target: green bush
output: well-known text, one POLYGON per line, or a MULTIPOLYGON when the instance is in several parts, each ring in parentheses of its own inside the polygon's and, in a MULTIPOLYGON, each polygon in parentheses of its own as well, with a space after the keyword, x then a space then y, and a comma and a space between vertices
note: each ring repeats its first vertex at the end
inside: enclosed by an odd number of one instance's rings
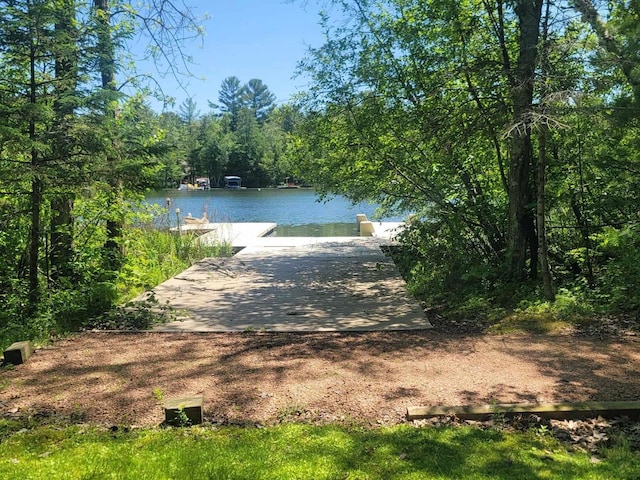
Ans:
POLYGON ((450 229, 447 225, 431 222, 413 222, 410 229, 403 236, 403 246, 392 249, 393 258, 403 275, 412 294, 429 306, 438 308, 438 313, 453 318, 477 318, 491 324, 506 322, 509 328, 516 323, 535 325, 534 330, 545 331, 550 326, 564 322, 580 324, 598 314, 638 311, 640 307, 640 237, 640 226, 626 227, 621 229, 607 228, 592 238, 592 248, 588 251, 583 247, 554 252, 552 264, 557 299, 553 303, 543 300, 541 280, 513 284, 503 279, 503 265, 492 264, 475 249, 470 239, 450 229), (586 273, 589 268, 594 273, 591 281, 586 273))
POLYGON ((612 309, 623 311, 638 310, 640 306, 640 260, 640 225, 634 225, 618 229, 609 227, 604 229, 600 234, 594 235, 596 247, 598 273, 595 293, 599 302, 608 306, 612 309))
POLYGON ((150 289, 206 257, 228 256, 233 253, 230 245, 222 243, 212 246, 201 245, 196 235, 173 232, 159 226, 153 221, 158 212, 138 211, 133 213, 120 241, 125 254, 118 270, 114 271, 105 268, 103 244, 105 237, 104 229, 92 220, 95 206, 78 203, 78 214, 84 216, 78 220, 72 274, 66 277, 42 279, 44 292, 36 312, 27 313, 28 285, 25 279, 12 278, 12 273, 2 280, 3 292, 0 296, 4 307, 0 310, 0 347, 4 348, 14 341, 28 339, 42 341, 54 335, 86 328, 146 328, 153 323, 167 320, 166 312, 158 311, 158 305, 137 304, 128 308, 121 307, 144 291, 150 289))

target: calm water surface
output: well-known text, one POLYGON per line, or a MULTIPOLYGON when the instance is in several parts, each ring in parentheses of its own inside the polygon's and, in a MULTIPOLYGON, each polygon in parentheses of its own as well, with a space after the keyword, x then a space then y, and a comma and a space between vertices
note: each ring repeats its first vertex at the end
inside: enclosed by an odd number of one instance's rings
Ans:
MULTIPOLYGON (((339 196, 323 202, 319 201, 314 189, 253 189, 239 190, 214 189, 203 191, 188 191, 166 190, 149 194, 146 198, 147 203, 164 206, 168 197, 170 201, 170 219, 175 223, 175 208, 180 209, 181 215, 186 216, 189 212, 195 217, 200 217, 205 211, 212 222, 270 222, 277 223, 278 227, 275 234, 281 236, 342 236, 355 234, 355 218, 357 213, 364 213, 371 219, 375 218, 376 206, 365 202, 354 205, 348 200, 339 196)), ((404 218, 386 217, 379 220, 400 221, 404 218)))

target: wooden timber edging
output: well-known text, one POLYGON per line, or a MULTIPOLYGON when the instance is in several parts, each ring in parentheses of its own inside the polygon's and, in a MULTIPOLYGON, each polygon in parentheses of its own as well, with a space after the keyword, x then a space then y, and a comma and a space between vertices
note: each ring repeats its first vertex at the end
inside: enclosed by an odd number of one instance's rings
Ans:
POLYGON ((11 345, 3 352, 4 358, 4 362, 9 364, 18 365, 25 363, 34 353, 34 349, 33 344, 29 341, 19 341, 21 342, 16 342, 11 345))
POLYGON ((203 396, 200 395, 196 396, 178 397, 167 399, 165 403, 165 424, 172 425, 170 424, 180 423, 176 421, 188 420, 191 425, 197 425, 203 423, 203 396), (181 414, 183 414, 184 418, 181 418, 181 414))
POLYGON ((509 417, 519 415, 536 415, 544 418, 561 420, 599 417, 610 418, 625 416, 633 418, 640 418, 640 401, 620 401, 616 402, 590 402, 543 404, 499 404, 472 406, 445 406, 427 407, 421 406, 407 407, 407 420, 415 420, 441 416, 454 416, 461 419, 470 420, 485 420, 497 415, 509 417))

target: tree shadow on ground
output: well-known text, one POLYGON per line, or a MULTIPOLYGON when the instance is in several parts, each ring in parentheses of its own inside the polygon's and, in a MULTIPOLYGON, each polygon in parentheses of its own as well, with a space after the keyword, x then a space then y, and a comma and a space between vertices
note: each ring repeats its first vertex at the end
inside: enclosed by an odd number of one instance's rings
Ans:
POLYGON ((81 411, 88 421, 111 422, 158 423, 162 415, 161 403, 153 394, 160 391, 164 397, 203 394, 206 418, 227 422, 275 422, 289 411, 306 411, 306 419, 318 417, 328 420, 344 417, 360 422, 374 422, 384 416, 400 422, 407 406, 425 405, 532 402, 538 401, 635 400, 640 394, 640 344, 630 341, 538 336, 496 336, 446 335, 429 331, 400 332, 280 334, 176 334, 156 333, 79 335, 38 351, 26 365, 0 372, 0 411, 54 411, 70 415, 81 411))

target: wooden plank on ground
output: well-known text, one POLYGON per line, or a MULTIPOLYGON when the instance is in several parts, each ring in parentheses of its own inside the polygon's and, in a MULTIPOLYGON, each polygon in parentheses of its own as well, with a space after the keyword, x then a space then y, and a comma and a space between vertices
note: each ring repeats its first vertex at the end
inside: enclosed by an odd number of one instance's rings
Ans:
POLYGON ((475 420, 484 420, 497 415, 511 416, 532 414, 551 419, 567 419, 588 418, 600 416, 610 418, 623 416, 634 417, 640 417, 640 401, 621 401, 617 402, 589 402, 546 404, 499 404, 472 406, 440 406, 432 407, 416 406, 407 408, 407 419, 412 420, 441 416, 455 416, 462 419, 475 420))

